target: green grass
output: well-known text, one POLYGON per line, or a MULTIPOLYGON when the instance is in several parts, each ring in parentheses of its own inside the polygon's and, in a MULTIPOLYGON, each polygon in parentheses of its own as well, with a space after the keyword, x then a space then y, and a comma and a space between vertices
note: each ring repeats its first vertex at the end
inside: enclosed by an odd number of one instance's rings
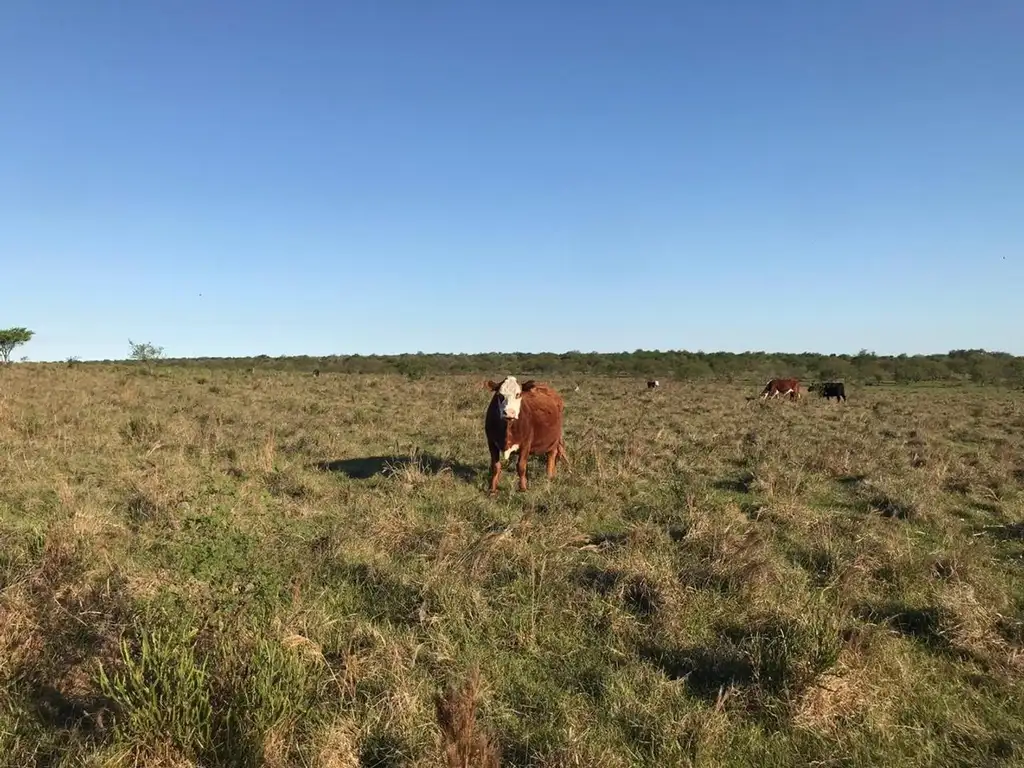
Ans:
POLYGON ((224 371, 38 366, 0 369, 0 762, 6 765, 171 766, 414 766, 467 765, 572 766, 764 765, 1009 766, 1024 760, 1024 395, 1000 389, 849 387, 850 401, 757 402, 760 384, 645 386, 641 379, 549 379, 566 399, 566 444, 574 468, 547 482, 540 459, 531 461, 529 492, 514 493, 514 473, 505 473, 498 498, 485 496, 488 460, 482 423, 488 397, 476 377, 266 374, 224 371))

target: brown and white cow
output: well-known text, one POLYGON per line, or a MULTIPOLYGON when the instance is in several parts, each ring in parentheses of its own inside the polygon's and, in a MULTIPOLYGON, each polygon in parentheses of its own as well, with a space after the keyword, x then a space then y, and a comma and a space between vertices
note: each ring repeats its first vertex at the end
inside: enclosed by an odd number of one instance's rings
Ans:
POLYGON ((563 439, 563 422, 564 402, 560 395, 550 386, 530 380, 520 384, 514 376, 508 376, 500 382, 488 381, 487 386, 493 394, 485 415, 485 432, 491 460, 490 494, 496 494, 502 471, 502 464, 513 452, 518 454, 516 465, 519 491, 527 491, 527 465, 530 455, 547 454, 547 478, 554 477, 558 458, 568 462, 563 439))
POLYGON ((800 398, 800 384, 797 378, 785 378, 787 379, 776 378, 768 381, 760 395, 763 400, 769 397, 773 398, 780 395, 784 397, 789 396, 794 399, 800 398))

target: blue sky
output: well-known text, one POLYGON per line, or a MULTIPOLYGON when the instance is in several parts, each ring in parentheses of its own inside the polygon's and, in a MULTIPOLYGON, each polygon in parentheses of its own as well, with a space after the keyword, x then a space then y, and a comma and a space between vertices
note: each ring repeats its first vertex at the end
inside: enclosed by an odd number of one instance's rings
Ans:
POLYGON ((209 355, 671 349, 910 353, 976 347, 1024 353, 1024 4, 1017 0, 862 0, 847 2, 637 0, 633 2, 391 0, 384 2, 5 0, 0 7, 0 327, 28 325, 38 336, 20 351, 34 359, 125 357, 129 339, 155 342, 173 356, 209 355))

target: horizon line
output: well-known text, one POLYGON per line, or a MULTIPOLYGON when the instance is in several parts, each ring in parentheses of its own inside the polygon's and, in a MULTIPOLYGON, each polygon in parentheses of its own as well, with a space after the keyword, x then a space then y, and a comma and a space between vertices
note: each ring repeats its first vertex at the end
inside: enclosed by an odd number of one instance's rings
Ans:
MULTIPOLYGON (((424 351, 389 353, 354 353, 336 352, 319 354, 313 353, 296 353, 272 355, 266 353, 225 355, 164 355, 154 360, 168 362, 208 360, 250 360, 262 358, 277 360, 299 359, 352 358, 446 357, 523 356, 527 357, 547 355, 564 356, 592 356, 605 357, 642 354, 694 355, 707 356, 717 355, 740 356, 760 355, 767 356, 799 356, 847 358, 870 357, 882 359, 903 357, 914 358, 942 356, 948 357, 955 353, 974 353, 1000 357, 1020 358, 1024 356, 1005 351, 978 347, 949 349, 939 352, 905 352, 882 354, 863 348, 855 352, 786 351, 782 350, 771 351, 750 349, 741 351, 690 349, 650 349, 638 348, 631 350, 607 351, 586 351, 575 349, 560 351, 501 351, 497 350, 472 352, 424 351)), ((83 363, 101 363, 138 362, 129 357, 107 358, 87 358, 71 355, 60 359, 28 359, 10 360, 11 364, 40 363, 65 363, 72 360, 83 363)))

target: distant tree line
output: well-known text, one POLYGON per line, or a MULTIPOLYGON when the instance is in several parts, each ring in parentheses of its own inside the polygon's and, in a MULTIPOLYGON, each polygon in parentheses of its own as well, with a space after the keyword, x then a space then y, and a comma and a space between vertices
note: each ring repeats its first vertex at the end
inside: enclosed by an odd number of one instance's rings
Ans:
POLYGON ((186 366, 213 369, 248 369, 331 373, 401 374, 410 378, 441 374, 476 374, 496 377, 510 372, 518 376, 637 376, 668 379, 735 381, 739 382, 762 381, 774 376, 796 376, 806 381, 835 380, 861 384, 966 383, 1024 385, 1024 357, 979 349, 953 350, 945 354, 882 356, 863 350, 854 355, 840 354, 747 352, 743 353, 640 350, 627 353, 590 353, 575 351, 563 353, 515 353, 359 355, 210 358, 166 358, 156 361, 158 366, 186 366))

